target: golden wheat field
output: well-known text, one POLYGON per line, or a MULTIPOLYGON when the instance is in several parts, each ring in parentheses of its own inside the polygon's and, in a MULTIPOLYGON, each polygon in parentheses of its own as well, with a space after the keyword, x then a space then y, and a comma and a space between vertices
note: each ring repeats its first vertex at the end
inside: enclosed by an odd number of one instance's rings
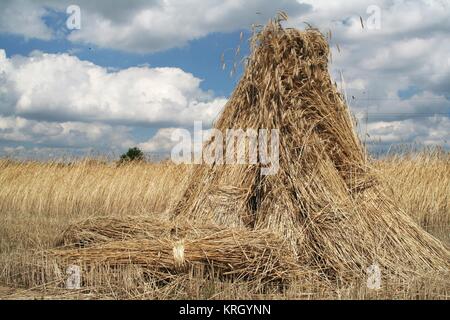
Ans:
MULTIPOLYGON (((288 285, 258 285, 237 279, 232 281, 213 276, 205 277, 196 269, 172 280, 163 282, 152 279, 136 265, 124 266, 119 272, 105 266, 99 266, 82 277, 89 278, 89 285, 79 290, 69 290, 37 280, 42 269, 30 267, 34 262, 36 252, 42 252, 53 247, 60 241, 62 232, 75 223, 96 218, 125 218, 133 221, 131 216, 163 219, 183 195, 193 170, 191 166, 162 163, 133 163, 121 166, 96 160, 87 160, 66 164, 55 162, 18 162, 5 159, 0 162, 0 298, 66 298, 89 299, 113 298, 142 299, 306 299, 448 299, 450 286, 446 274, 412 280, 406 286, 402 283, 384 282, 380 290, 368 290, 365 283, 357 283, 328 286, 315 280, 313 276, 304 277, 288 285)), ((450 154, 443 152, 425 152, 418 154, 386 157, 380 160, 372 160, 371 163, 385 192, 406 212, 426 230, 448 246, 450 242, 450 154)))

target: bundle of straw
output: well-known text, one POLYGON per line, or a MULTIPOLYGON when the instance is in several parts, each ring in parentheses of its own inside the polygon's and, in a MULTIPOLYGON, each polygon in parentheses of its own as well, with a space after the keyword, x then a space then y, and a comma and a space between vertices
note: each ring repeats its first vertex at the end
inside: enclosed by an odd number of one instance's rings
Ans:
POLYGON ((62 233, 57 241, 57 246, 73 246, 82 247, 115 240, 148 239, 158 239, 163 237, 182 238, 191 236, 199 237, 206 234, 219 231, 221 229, 211 224, 207 225, 198 224, 194 225, 187 220, 178 219, 177 221, 169 220, 165 215, 133 215, 135 216, 111 217, 96 217, 84 220, 70 226, 62 233))
MULTIPOLYGON (((82 248, 64 247, 48 251, 49 256, 59 259, 60 264, 74 264, 92 267, 96 265, 121 266, 136 265, 145 269, 147 273, 162 278, 188 271, 190 267, 203 266, 214 270, 214 273, 225 276, 232 276, 237 279, 260 279, 269 281, 278 280, 286 280, 297 274, 299 269, 294 256, 284 249, 283 241, 272 233, 267 231, 256 231, 217 229, 210 229, 209 235, 193 236, 195 232, 191 232, 189 237, 181 239, 175 239, 169 236, 163 236, 122 240, 110 240, 93 244, 82 248)), ((161 235, 166 231, 159 230, 161 235)), ((100 231, 100 235, 106 233, 100 231)))
POLYGON ((261 165, 228 165, 198 166, 192 174, 190 183, 182 199, 174 209, 175 216, 200 221, 209 221, 229 227, 245 227, 253 230, 268 229, 283 236, 301 264, 322 270, 328 276, 346 279, 363 274, 368 267, 375 263, 379 264, 384 272, 407 278, 412 274, 435 270, 449 270, 450 252, 437 240, 419 227, 386 196, 379 186, 368 163, 366 151, 357 136, 348 107, 332 81, 328 71, 329 46, 323 35, 316 29, 299 30, 283 28, 278 18, 252 37, 252 52, 243 76, 214 126, 225 136, 226 129, 278 129, 280 136, 279 172, 271 176, 260 176, 261 165), (221 197, 216 197, 218 190, 234 190, 234 193, 221 193, 221 197), (234 203, 231 207, 224 207, 222 203, 234 203))

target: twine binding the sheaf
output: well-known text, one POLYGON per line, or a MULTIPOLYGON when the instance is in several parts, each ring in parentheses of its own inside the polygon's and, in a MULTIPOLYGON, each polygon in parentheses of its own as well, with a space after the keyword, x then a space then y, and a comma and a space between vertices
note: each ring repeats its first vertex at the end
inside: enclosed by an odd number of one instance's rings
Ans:
POLYGON ((174 262, 176 267, 183 267, 185 263, 185 252, 184 240, 180 240, 174 243, 173 252, 174 262))

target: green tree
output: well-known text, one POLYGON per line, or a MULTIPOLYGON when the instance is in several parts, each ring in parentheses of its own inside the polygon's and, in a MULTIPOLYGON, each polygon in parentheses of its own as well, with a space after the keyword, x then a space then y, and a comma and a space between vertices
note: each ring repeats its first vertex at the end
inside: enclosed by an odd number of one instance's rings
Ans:
POLYGON ((125 153, 120 156, 120 162, 124 162, 137 161, 143 161, 144 159, 144 154, 139 148, 135 147, 131 148, 129 148, 129 150, 125 153))

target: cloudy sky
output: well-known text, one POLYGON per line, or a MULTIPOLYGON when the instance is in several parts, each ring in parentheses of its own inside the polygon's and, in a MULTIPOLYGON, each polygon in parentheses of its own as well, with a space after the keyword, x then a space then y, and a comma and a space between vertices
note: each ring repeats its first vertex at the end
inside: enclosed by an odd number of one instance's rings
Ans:
POLYGON ((332 61, 330 71, 343 92, 359 122, 359 131, 373 148, 410 143, 450 147, 450 0, 277 0, 144 0, 129 1, 1 0, 0 7, 0 155, 36 155, 51 156, 62 152, 81 154, 92 152, 119 153, 131 146, 138 146, 147 152, 156 154, 168 152, 173 144, 170 138, 174 128, 192 128, 194 121, 202 120, 206 131, 231 94, 240 74, 230 76, 230 66, 236 62, 235 49, 241 44, 243 57, 247 54, 246 41, 252 24, 265 22, 283 9, 289 16, 288 26, 304 28, 306 22, 325 32, 331 31, 332 61), (67 8, 75 3, 80 9, 80 19, 67 8), (242 44, 240 38, 241 31, 245 37, 242 44), (221 61, 223 53, 225 70, 221 61))

